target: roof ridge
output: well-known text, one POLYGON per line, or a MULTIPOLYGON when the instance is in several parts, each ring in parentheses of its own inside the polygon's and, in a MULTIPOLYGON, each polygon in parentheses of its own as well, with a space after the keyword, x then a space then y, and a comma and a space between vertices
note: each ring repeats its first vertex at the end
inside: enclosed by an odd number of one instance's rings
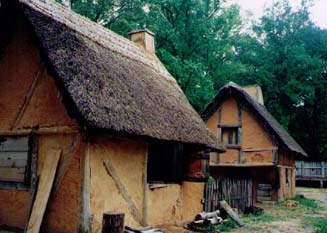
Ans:
POLYGON ((176 81, 169 73, 165 67, 155 55, 151 57, 144 52, 131 41, 118 34, 83 16, 76 13, 53 0, 18 0, 22 3, 41 13, 46 15, 70 28, 75 31, 83 35, 89 39, 96 42, 104 47, 143 64, 153 69, 168 80, 176 81))

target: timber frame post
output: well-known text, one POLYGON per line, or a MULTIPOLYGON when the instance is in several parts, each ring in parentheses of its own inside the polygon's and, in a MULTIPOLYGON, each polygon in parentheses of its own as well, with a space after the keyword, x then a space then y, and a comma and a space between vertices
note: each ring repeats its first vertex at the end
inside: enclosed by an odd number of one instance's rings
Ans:
POLYGON ((80 204, 79 223, 78 232, 81 233, 92 233, 91 228, 92 218, 90 202, 90 179, 91 175, 90 164, 90 155, 89 151, 90 145, 89 139, 87 139, 86 141, 85 139, 84 153, 81 154, 80 163, 80 176, 81 180, 80 195, 80 204))

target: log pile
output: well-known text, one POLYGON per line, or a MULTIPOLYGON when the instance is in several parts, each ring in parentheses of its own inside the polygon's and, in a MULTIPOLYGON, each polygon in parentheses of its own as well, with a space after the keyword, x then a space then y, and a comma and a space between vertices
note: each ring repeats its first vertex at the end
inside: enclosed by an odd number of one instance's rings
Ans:
POLYGON ((244 226, 244 224, 235 211, 228 205, 226 201, 221 201, 220 204, 221 208, 222 209, 211 212, 202 212, 196 215, 195 219, 190 223, 187 226, 188 229, 198 232, 220 232, 216 230, 207 230, 210 229, 214 229, 215 224, 216 225, 225 224, 228 220, 225 218, 228 216, 240 226, 244 226))

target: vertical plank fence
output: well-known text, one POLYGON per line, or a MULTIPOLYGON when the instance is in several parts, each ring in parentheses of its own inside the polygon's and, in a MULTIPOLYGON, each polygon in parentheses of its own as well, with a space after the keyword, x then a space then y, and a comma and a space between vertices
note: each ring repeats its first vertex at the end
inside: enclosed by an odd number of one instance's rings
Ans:
POLYGON ((327 162, 312 162, 296 161, 296 177, 299 178, 323 178, 321 179, 327 178, 327 162))
POLYGON ((216 179, 210 180, 206 183, 205 190, 205 196, 204 211, 212 211, 216 210, 220 207, 219 205, 219 201, 225 200, 232 208, 236 208, 243 212, 245 208, 253 205, 252 200, 252 179, 238 179, 224 178, 218 179, 220 178, 214 178, 216 179))

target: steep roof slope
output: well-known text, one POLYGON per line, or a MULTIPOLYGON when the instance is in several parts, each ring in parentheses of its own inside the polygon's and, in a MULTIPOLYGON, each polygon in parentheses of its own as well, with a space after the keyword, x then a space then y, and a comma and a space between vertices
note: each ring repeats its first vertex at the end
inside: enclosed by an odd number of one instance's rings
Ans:
POLYGON ((90 129, 108 130, 124 134, 143 136, 156 139, 182 142, 208 146, 212 148, 218 148, 217 143, 199 116, 191 106, 175 80, 155 56, 146 54, 132 42, 73 12, 69 9, 57 3, 53 0, 19 0, 21 7, 37 36, 42 51, 45 55, 48 65, 63 87, 64 91, 72 101, 83 123, 90 129))
POLYGON ((267 110, 264 105, 261 104, 251 97, 248 93, 235 83, 230 82, 219 90, 217 95, 214 98, 208 105, 202 114, 202 118, 206 121, 211 117, 214 112, 216 112, 224 100, 229 97, 232 96, 238 100, 243 102, 255 115, 260 122, 267 126, 268 130, 274 134, 283 145, 291 151, 296 153, 302 156, 307 156, 306 152, 300 146, 267 110))

